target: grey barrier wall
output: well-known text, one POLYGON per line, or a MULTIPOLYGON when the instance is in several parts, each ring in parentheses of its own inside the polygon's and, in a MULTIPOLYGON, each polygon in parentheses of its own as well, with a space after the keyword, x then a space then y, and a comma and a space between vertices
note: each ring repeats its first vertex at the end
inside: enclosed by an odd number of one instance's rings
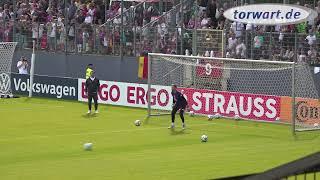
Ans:
MULTIPOLYGON (((122 62, 120 58, 121 57, 111 56, 87 55, 73 54, 57 53, 38 51, 35 57, 36 61, 35 66, 35 74, 43 75, 60 77, 83 78, 85 77, 85 69, 87 64, 92 63, 96 71, 96 76, 102 80, 123 82, 140 83, 146 83, 146 81, 138 79, 138 61, 136 57, 124 57, 122 62)), ((12 72, 18 72, 16 65, 21 56, 25 56, 30 63, 31 57, 31 50, 16 51, 14 57, 12 67, 12 72)))

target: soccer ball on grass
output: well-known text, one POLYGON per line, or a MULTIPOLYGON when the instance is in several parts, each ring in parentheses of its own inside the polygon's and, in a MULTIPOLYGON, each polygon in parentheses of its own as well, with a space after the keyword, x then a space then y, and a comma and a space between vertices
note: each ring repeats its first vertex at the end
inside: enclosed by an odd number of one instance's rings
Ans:
POLYGON ((93 146, 93 143, 85 143, 83 146, 84 150, 89 151, 91 151, 93 146))
POLYGON ((208 136, 206 135, 202 135, 201 138, 201 142, 207 142, 208 140, 208 136))
POLYGON ((217 119, 221 118, 221 115, 218 113, 214 115, 214 118, 217 119))
POLYGON ((137 126, 140 126, 141 125, 141 121, 139 120, 135 120, 134 124, 137 126))

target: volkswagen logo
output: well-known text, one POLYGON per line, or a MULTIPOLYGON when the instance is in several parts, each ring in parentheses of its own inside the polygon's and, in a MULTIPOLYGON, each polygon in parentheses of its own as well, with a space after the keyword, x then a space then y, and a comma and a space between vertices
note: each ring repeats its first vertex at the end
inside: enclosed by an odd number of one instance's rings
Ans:
POLYGON ((5 73, 1 73, 0 76, 0 94, 5 94, 9 93, 11 85, 10 81, 10 77, 9 75, 5 73))

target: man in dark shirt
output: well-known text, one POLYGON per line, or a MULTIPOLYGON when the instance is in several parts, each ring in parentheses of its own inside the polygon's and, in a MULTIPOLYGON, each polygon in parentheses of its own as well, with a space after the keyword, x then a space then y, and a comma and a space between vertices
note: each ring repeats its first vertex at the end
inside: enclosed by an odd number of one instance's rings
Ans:
POLYGON ((171 93, 173 97, 173 108, 171 114, 171 118, 172 122, 170 127, 168 128, 171 129, 172 129, 176 126, 174 125, 175 119, 175 115, 178 110, 180 110, 179 114, 182 121, 182 128, 185 129, 184 116, 184 112, 187 106, 187 101, 183 95, 182 93, 177 90, 177 86, 176 85, 172 85, 172 91, 171 93))
POLYGON ((95 110, 96 115, 98 112, 98 93, 100 85, 99 81, 100 80, 96 78, 94 74, 94 71, 91 71, 91 75, 90 76, 86 81, 85 90, 88 96, 88 104, 89 108, 88 113, 89 114, 91 113, 92 99, 94 100, 95 110))

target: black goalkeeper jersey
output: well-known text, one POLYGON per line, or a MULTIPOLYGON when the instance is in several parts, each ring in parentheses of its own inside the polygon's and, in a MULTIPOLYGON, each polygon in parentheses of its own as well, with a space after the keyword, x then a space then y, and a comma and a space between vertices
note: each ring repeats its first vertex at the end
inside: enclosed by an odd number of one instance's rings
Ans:
POLYGON ((173 99, 173 104, 174 102, 175 106, 180 107, 184 107, 188 104, 187 101, 183 95, 183 94, 178 91, 174 92, 171 92, 173 99))

